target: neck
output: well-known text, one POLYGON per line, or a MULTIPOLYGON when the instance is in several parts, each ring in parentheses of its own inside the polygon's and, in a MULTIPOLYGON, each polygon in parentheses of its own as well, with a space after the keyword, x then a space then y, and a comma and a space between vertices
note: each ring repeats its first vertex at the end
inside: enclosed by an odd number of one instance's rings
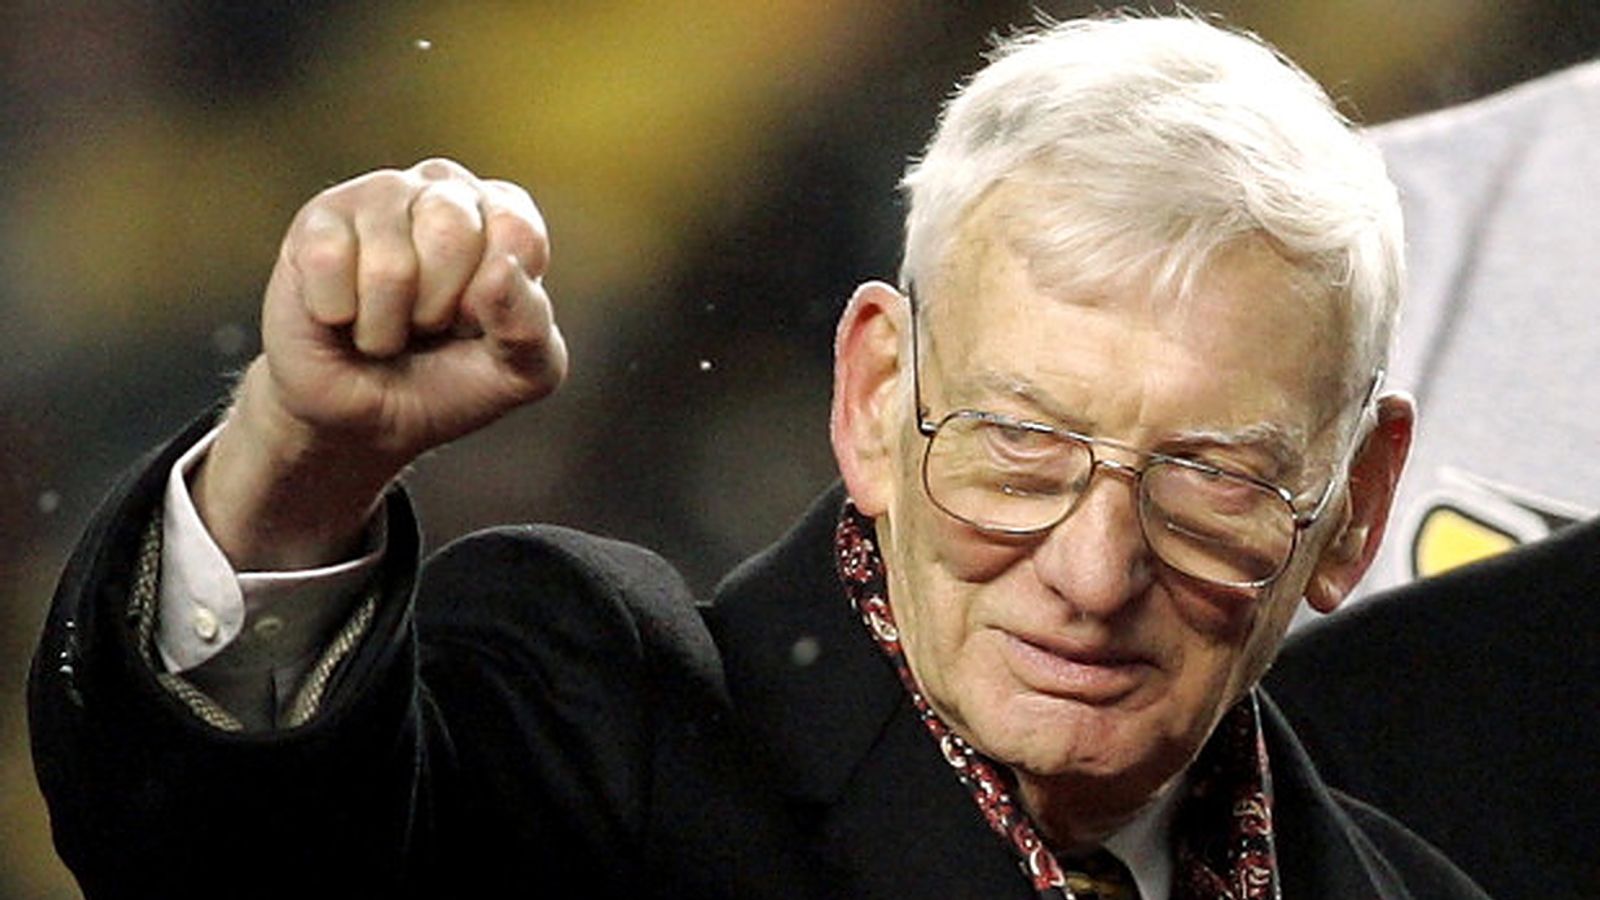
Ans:
POLYGON ((1069 776, 1042 777, 1014 771, 1017 782, 1016 797, 1040 830, 1042 838, 1058 853, 1069 856, 1088 852, 1103 845, 1107 837, 1125 826, 1171 791, 1171 784, 1164 785, 1154 792, 1120 790, 1100 780, 1069 776))

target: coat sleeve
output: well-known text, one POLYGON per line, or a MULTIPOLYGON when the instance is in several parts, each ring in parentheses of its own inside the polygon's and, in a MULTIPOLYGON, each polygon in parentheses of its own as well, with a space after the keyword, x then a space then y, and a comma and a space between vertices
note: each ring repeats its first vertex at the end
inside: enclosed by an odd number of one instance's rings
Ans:
POLYGON ((32 750, 58 850, 89 898, 223 896, 464 896, 510 877, 542 881, 573 872, 593 883, 633 881, 650 814, 651 778, 666 728, 680 735, 721 714, 722 692, 716 655, 677 573, 648 551, 562 529, 510 528, 462 540, 421 568, 417 526, 402 492, 390 497, 390 549, 377 574, 377 610, 365 634, 329 679, 318 714, 299 728, 244 735, 215 729, 160 683, 139 647, 129 603, 140 571, 141 537, 159 504, 164 477, 174 458, 210 425, 209 416, 150 457, 116 487, 95 516, 63 573, 30 671, 29 698, 32 750))

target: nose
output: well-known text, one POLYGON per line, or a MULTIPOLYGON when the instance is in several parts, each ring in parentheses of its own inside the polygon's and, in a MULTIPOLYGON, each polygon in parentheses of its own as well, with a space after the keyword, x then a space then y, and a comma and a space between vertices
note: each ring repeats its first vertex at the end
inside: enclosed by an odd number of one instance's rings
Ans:
POLYGON ((1046 535, 1034 552, 1033 564, 1040 581, 1071 606, 1076 615, 1108 619, 1148 590, 1153 577, 1154 560, 1140 525, 1138 507, 1138 468, 1113 459, 1098 458, 1089 483, 1073 512, 1046 535))

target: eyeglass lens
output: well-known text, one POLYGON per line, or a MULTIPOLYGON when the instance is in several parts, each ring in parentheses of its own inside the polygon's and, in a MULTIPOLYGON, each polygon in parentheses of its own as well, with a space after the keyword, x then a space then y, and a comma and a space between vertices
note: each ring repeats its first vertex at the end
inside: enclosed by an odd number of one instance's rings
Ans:
MULTIPOLYGON (((979 528, 1010 533, 1030 533, 1050 528, 1070 514, 1087 487, 1095 465, 1091 445, 1043 426, 1008 421, 980 413, 962 412, 946 417, 931 437, 924 460, 924 480, 930 498, 946 512, 979 528)), ((1149 548, 1168 565, 1193 577, 1228 585, 1261 585, 1276 576, 1293 552, 1296 530, 1294 511, 1276 491, 1248 479, 1182 460, 1156 458, 1139 475, 1139 515, 1149 548)))

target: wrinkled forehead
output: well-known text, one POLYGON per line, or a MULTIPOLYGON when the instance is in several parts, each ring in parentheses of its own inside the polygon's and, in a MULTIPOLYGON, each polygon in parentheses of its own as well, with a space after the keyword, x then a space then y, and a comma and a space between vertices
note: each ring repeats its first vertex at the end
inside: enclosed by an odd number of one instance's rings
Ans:
POLYGON ((1349 292, 1337 289, 1341 277, 1321 261, 1295 258, 1242 211, 1189 210, 1167 196, 1117 194, 1084 188, 1093 173, 1063 173, 1037 161, 988 186, 964 212, 934 269, 935 283, 979 277, 988 258, 1001 249, 1022 259, 1036 288, 1057 295, 1137 294, 1153 304, 1175 305, 1193 299, 1195 283, 1207 270, 1230 264, 1227 257, 1241 245, 1254 245, 1277 254, 1290 290, 1282 293, 1286 302, 1297 302, 1328 319, 1317 326, 1346 329, 1352 314, 1349 292))
POLYGON ((1286 319, 1292 330, 1315 333, 1319 342, 1333 349, 1351 347, 1352 302, 1333 274, 1314 261, 1292 259, 1276 241, 1246 223, 1231 227, 1190 220, 1178 209, 1167 214, 1099 206, 1050 181, 1023 173, 990 186, 967 210, 935 268, 932 285, 917 285, 927 307, 945 302, 960 304, 994 299, 976 288, 1020 264, 1032 293, 1078 304, 1102 303, 1108 298, 1141 305, 1129 313, 1172 317, 1218 315, 1219 308, 1235 302, 1252 307, 1253 314, 1286 319), (1202 282, 1218 280, 1241 268, 1271 275, 1253 280, 1259 297, 1198 290, 1202 282))
MULTIPOLYGON (((1041 391, 1063 379, 1136 379, 1161 368, 1172 378, 1186 365, 1214 393, 1275 392, 1281 407, 1281 424, 1315 438, 1337 416, 1352 355, 1348 307, 1319 272, 1291 261, 1260 232, 1242 232, 1213 246, 1174 248, 1142 236, 1117 233, 1115 221, 1098 222, 1099 237, 1074 222, 1072 205, 1046 205, 1026 183, 1008 182, 985 194, 964 219, 924 296, 925 335, 947 361, 976 376, 998 373, 1037 382, 1041 391), (1089 364, 1101 356, 1123 361, 1123 370, 1089 364)), ((1207 409, 1226 419, 1225 395, 1207 409)))

